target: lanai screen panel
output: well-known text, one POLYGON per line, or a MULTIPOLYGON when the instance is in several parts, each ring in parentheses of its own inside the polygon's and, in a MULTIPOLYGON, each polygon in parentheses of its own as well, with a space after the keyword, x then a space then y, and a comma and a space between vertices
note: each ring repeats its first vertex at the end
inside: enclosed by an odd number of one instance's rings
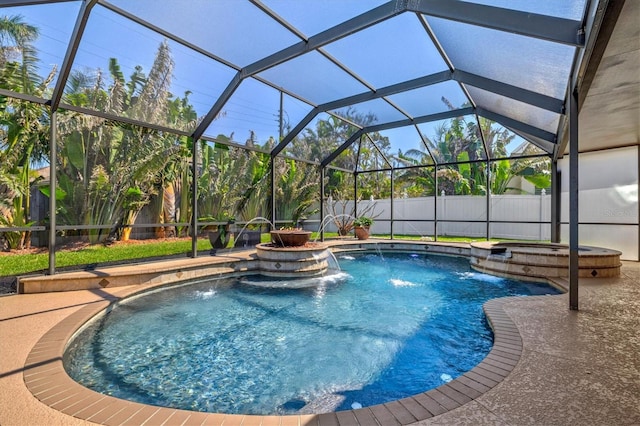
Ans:
POLYGON ((280 92, 253 79, 245 79, 225 104, 223 109, 214 120, 204 134, 211 137, 224 136, 235 143, 242 144, 256 144, 262 147, 271 137, 277 140, 279 132, 278 120, 280 104, 280 92))
POLYGON ((334 114, 351 121, 360 126, 364 127, 376 124, 384 123, 406 119, 408 117, 388 102, 383 99, 375 99, 373 100, 352 105, 348 107, 330 111, 334 114))
POLYGON ((489 157, 492 159, 500 159, 505 158, 549 154, 542 149, 526 140, 519 135, 506 128, 498 123, 487 120, 480 117, 480 122, 484 139, 489 151, 489 157))
POLYGON ((548 141, 536 136, 527 133, 519 130, 509 129, 512 131, 541 149, 546 152, 551 154, 554 150, 554 143, 548 141))
POLYGON ((469 106, 469 100, 457 82, 450 80, 444 82, 426 86, 398 93, 387 97, 392 102, 404 111, 408 113, 412 118, 434 114, 462 108, 469 106))
POLYGON ((283 131, 285 135, 292 122, 297 123, 311 110, 311 106, 287 95, 253 78, 249 78, 244 80, 226 103, 221 111, 204 133, 205 136, 216 138, 221 135, 237 144, 249 145, 270 150, 277 144, 280 138, 280 118, 282 106, 282 117, 283 131))
POLYGON ((358 146, 352 145, 353 149, 357 151, 357 161, 356 170, 359 171, 382 170, 383 169, 388 170, 392 168, 392 165, 386 155, 384 155, 385 147, 387 143, 380 134, 371 134, 363 135, 358 142, 358 146))
POLYGON ((536 92, 558 99, 564 99, 568 80, 576 48, 566 45, 458 22, 427 16, 426 19, 456 69, 476 74, 491 79, 536 92))
POLYGON ((320 194, 320 177, 319 168, 315 165, 290 159, 276 157, 274 163, 275 187, 275 203, 276 217, 274 222, 277 228, 284 226, 300 226, 300 221, 308 218, 317 212, 320 194))
POLYGON ((433 121, 419 124, 418 127, 424 138, 431 153, 438 164, 446 163, 446 164, 471 161, 482 160, 487 158, 479 131, 478 124, 475 116, 471 115, 467 115, 450 119, 433 121))
POLYGON ((405 157, 408 153, 418 151, 422 154, 420 157, 421 164, 431 164, 432 160, 428 153, 420 135, 414 125, 384 130, 378 132, 381 137, 381 142, 377 144, 381 149, 386 157, 391 161, 394 166, 398 166, 399 158, 405 157))
MULTIPOLYGON (((71 227, 67 235, 72 236, 88 235, 91 242, 102 241, 110 233, 121 231, 116 224, 130 225, 137 219, 136 224, 151 224, 156 222, 162 209, 158 213, 158 205, 149 204, 146 210, 137 216, 131 216, 128 206, 144 202, 144 195, 161 191, 166 182, 159 177, 169 164, 177 180, 188 187, 191 173, 188 158, 184 154, 187 150, 188 138, 165 132, 150 131, 143 127, 106 120, 70 111, 61 111, 58 117, 56 175, 58 190, 57 206, 59 210, 57 217, 58 225, 71 227), (100 226, 104 228, 89 230, 88 226, 100 226)), ((183 217, 174 211, 172 217, 167 217, 166 222, 188 222, 188 212, 182 211, 183 217)), ((174 196, 181 198, 188 206, 188 190, 174 196)), ((184 205, 180 199, 174 199, 177 206, 184 205)))
POLYGON ((410 13, 404 13, 332 43, 324 48, 327 52, 356 73, 375 88, 383 87, 446 70, 447 67, 438 51, 428 37, 425 30, 416 16, 410 13))
POLYGON ((191 117, 187 120, 172 116, 166 111, 162 111, 167 96, 172 100, 186 96, 195 116, 200 117, 204 115, 219 96, 235 73, 233 69, 194 51, 101 6, 95 6, 91 13, 72 68, 72 82, 75 75, 84 85, 67 84, 65 91, 66 101, 72 103, 76 91, 99 88, 107 90, 115 85, 118 78, 114 77, 114 70, 118 69, 124 81, 119 83, 123 98, 122 102, 88 103, 80 106, 148 123, 192 132, 196 125, 196 117, 191 117))
POLYGON ((315 105, 365 92, 368 88, 317 51, 312 51, 257 74, 261 77, 277 86, 285 87, 303 99, 315 105))
POLYGON ((549 132, 551 134, 555 134, 558 128, 560 118, 560 114, 547 110, 504 96, 471 86, 467 85, 466 87, 477 106, 486 109, 490 111, 549 132))
POLYGON ((290 157, 318 162, 323 160, 353 135, 359 128, 351 123, 333 115, 322 113, 315 117, 291 142, 284 150, 283 154, 290 157))
POLYGON ((331 162, 330 167, 334 167, 342 169, 347 170, 349 174, 357 169, 357 163, 358 149, 360 145, 358 140, 354 143, 343 151, 331 162))
POLYGON ((299 38, 271 18, 249 1, 227 0, 192 0, 186 2, 171 0, 114 0, 113 4, 138 17, 181 38, 186 41, 228 61, 239 67, 243 67, 300 41, 299 38))
POLYGON ((294 97, 284 94, 283 97, 283 132, 284 130, 283 136, 287 136, 295 125, 296 125, 312 110, 312 106, 294 97))
MULTIPOLYGON (((75 19, 80 8, 80 2, 69 2, 67 3, 47 4, 31 6, 0 8, 0 17, 12 18, 25 24, 36 27, 38 35, 31 43, 35 49, 35 60, 34 67, 37 75, 43 82, 53 70, 60 71, 75 23, 75 19), (50 16, 61 16, 54 23, 50 16)), ((20 52, 16 47, 14 41, 9 38, 0 37, 0 46, 4 49, 6 47, 10 49, 9 60, 23 63, 23 58, 20 52)), ((33 92, 23 85, 13 85, 12 90, 21 93, 33 94, 43 96, 33 92)), ((56 82, 60 72, 56 72, 52 85, 56 82)), ((3 63, 1 69, 5 67, 3 63)))
POLYGON ((378 6, 385 4, 388 0, 333 0, 311 1, 287 0, 264 0, 261 2, 276 13, 306 36, 311 36, 326 30, 378 6))
POLYGON ((467 2, 505 8, 527 12, 540 14, 576 20, 580 20, 583 17, 586 0, 574 0, 552 1, 533 2, 528 0, 465 0, 467 2))

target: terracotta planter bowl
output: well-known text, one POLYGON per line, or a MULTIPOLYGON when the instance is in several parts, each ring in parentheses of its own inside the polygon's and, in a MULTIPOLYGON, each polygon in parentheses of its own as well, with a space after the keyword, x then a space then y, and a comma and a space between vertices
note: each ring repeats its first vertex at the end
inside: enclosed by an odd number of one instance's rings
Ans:
POLYGON ((309 240, 311 235, 311 231, 293 230, 276 230, 270 232, 271 236, 271 241, 273 245, 284 247, 296 247, 305 245, 309 240))

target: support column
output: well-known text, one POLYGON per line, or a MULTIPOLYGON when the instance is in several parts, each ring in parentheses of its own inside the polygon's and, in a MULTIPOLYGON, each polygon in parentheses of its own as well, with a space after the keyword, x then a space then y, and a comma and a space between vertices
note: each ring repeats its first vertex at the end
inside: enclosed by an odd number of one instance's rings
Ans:
POLYGON ((197 257, 198 227, 198 211, 197 207, 198 193, 198 184, 197 149, 199 140, 191 138, 192 146, 192 173, 191 192, 192 196, 191 205, 192 214, 191 223, 191 235, 192 239, 191 250, 191 257, 193 258, 197 257))
POLYGON ((325 188, 325 168, 320 165, 320 237, 320 241, 324 241, 324 230, 325 208, 324 198, 325 188))
POLYGON ((486 174, 486 240, 489 241, 490 239, 490 229, 491 207, 491 173, 490 164, 491 166, 490 160, 487 160, 486 167, 487 165, 486 174))
POLYGON ((569 169, 570 173, 569 196, 570 211, 569 224, 569 248, 570 252, 569 267, 569 296, 570 310, 578 310, 578 284, 579 262, 578 252, 579 240, 579 210, 578 206, 579 184, 578 121, 578 94, 577 89, 573 89, 570 97, 569 120, 569 135, 570 159, 569 169))
POLYGON ((394 170, 392 167, 390 174, 390 188, 391 192, 390 199, 390 237, 393 241, 394 237, 394 195, 395 197, 394 188, 394 170))
POLYGON ((354 171, 354 188, 353 186, 354 193, 353 191, 354 199, 354 214, 357 219, 358 215, 358 201, 357 203, 358 197, 357 183, 358 177, 358 173, 354 171))
POLYGON ((271 213, 270 218, 273 228, 272 230, 278 229, 276 223, 276 203, 275 172, 275 163, 276 157, 272 155, 271 157, 270 178, 271 195, 270 198, 270 209, 271 213))
POLYGON ((552 160, 551 169, 551 243, 560 243, 561 239, 560 225, 561 209, 561 177, 556 160, 552 160))
POLYGON ((434 224, 434 241, 438 241, 438 174, 437 176, 438 167, 436 164, 434 167, 434 224))
POLYGON ((56 180, 57 148, 57 112, 52 110, 50 121, 50 139, 49 143, 50 169, 49 179, 50 183, 49 210, 49 220, 48 269, 48 275, 55 275, 56 237, 56 190, 57 184, 56 180))

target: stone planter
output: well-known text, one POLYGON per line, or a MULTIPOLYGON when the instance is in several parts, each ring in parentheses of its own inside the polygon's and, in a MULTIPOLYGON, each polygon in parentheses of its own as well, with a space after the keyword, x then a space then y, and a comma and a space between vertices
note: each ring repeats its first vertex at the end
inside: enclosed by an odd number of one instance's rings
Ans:
POLYGON ((306 246, 288 247, 276 246, 272 244, 260 244, 256 246, 256 253, 260 263, 260 274, 272 277, 306 277, 319 276, 325 273, 329 266, 329 261, 330 251, 324 244, 318 243, 312 243, 306 246))
POLYGON ((208 237, 213 249, 217 249, 226 248, 233 234, 230 231, 231 226, 228 224, 224 226, 224 232, 221 232, 220 226, 217 227, 217 230, 208 232, 208 237))
POLYGON ((253 230, 249 231, 245 230, 240 233, 236 236, 236 240, 234 242, 234 247, 238 248, 239 247, 253 247, 261 243, 261 231, 255 231, 253 230))
POLYGON ((311 235, 311 231, 295 230, 275 230, 270 232, 271 236, 271 241, 275 246, 286 247, 297 247, 305 245, 309 240, 311 235))

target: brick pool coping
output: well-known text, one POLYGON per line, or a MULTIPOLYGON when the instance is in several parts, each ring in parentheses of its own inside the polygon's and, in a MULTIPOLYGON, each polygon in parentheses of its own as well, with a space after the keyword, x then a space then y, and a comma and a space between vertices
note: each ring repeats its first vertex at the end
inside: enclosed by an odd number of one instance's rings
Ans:
POLYGON ((124 289, 117 295, 107 297, 102 301, 85 306, 58 323, 35 344, 25 362, 23 375, 25 384, 31 393, 44 404, 70 416, 100 424, 111 425, 157 424, 186 425, 259 425, 374 425, 407 424, 427 419, 453 410, 476 399, 504 380, 518 363, 523 349, 521 336, 516 326, 503 309, 503 304, 514 297, 494 299, 484 303, 483 308, 494 333, 494 344, 488 355, 474 368, 448 383, 416 395, 387 403, 358 409, 320 414, 276 416, 238 415, 200 412, 153 406, 124 400, 95 392, 79 384, 69 377, 64 369, 62 359, 68 343, 75 333, 89 320, 122 299, 162 285, 157 283, 124 289))

